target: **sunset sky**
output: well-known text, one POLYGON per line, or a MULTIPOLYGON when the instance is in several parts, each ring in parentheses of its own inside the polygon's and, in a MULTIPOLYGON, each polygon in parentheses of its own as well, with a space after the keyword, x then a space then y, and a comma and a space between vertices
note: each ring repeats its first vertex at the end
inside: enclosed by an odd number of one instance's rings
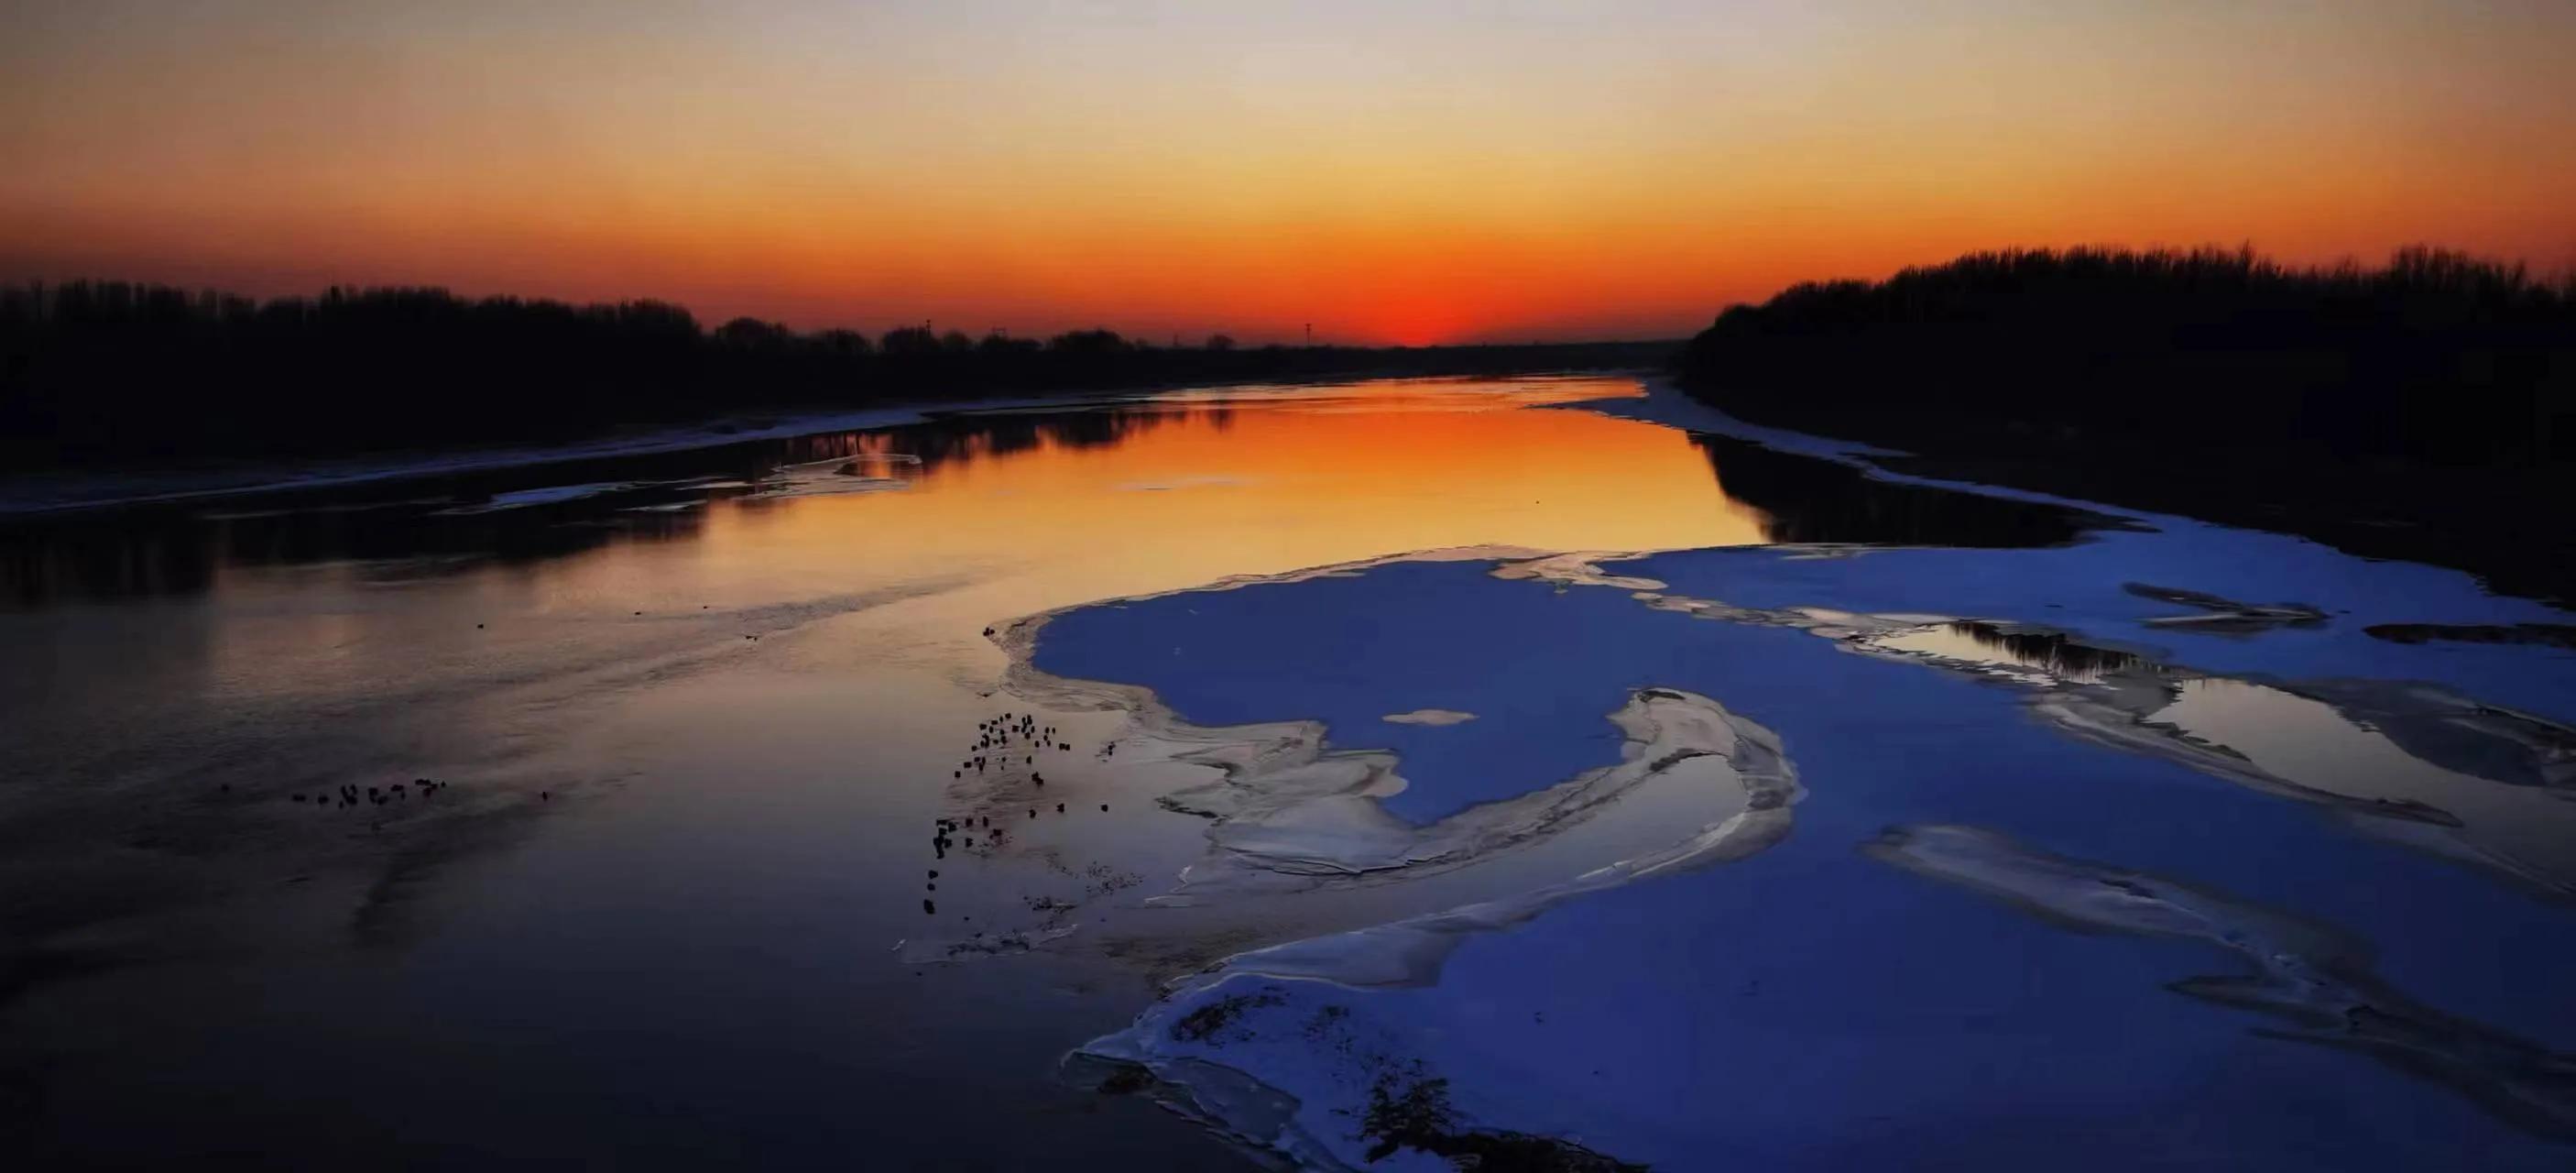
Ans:
POLYGON ((0 279, 123 276, 271 294, 341 283, 406 283, 583 299, 659 296, 714 320, 738 314, 877 330, 905 321, 1029 334, 1097 324, 1152 336, 1318 337, 1353 342, 1672 336, 1803 277, 1872 276, 1973 248, 2018 244, 2252 244, 2291 260, 2377 259, 2404 242, 2437 242, 2558 270, 2576 263, 2576 2, 1938 0, 1844 4, 1415 0, 699 4, 663 0, 0 0, 0 279))

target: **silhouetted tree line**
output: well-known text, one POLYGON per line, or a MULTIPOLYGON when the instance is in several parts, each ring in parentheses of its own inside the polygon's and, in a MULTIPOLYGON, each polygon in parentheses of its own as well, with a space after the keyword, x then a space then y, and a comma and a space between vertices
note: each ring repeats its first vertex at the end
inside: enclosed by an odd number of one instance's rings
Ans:
POLYGON ((847 329, 804 332, 744 317, 707 330, 685 309, 655 300, 585 305, 505 297, 470 300, 437 288, 332 289, 318 297, 254 299, 154 285, 89 281, 0 287, 0 453, 19 466, 78 460, 329 453, 503 440, 561 441, 621 425, 800 407, 842 407, 897 400, 1199 383, 1376 375, 1487 374, 1659 364, 1673 345, 1623 343, 1402 349, 1242 347, 1219 335, 1202 347, 1160 347, 1107 330, 1074 331, 1043 340, 904 327, 873 338, 847 329))
POLYGON ((2024 445, 2034 436, 2095 451, 2145 444, 2205 451, 2229 446, 2468 465, 2539 464, 2576 456, 2576 276, 2552 284, 2513 267, 2436 249, 2407 248, 2382 267, 2288 268, 2246 249, 2189 251, 2037 250, 1978 253, 1883 280, 1799 284, 1758 305, 1732 306, 1684 349, 1680 368, 1693 390, 1746 418, 1921 449, 2024 445))

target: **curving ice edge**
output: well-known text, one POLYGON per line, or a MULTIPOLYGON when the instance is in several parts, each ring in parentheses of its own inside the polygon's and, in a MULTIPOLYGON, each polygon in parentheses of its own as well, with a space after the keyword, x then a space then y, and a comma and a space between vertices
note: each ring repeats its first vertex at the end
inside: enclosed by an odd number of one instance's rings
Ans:
MULTIPOLYGON (((2069 737, 2165 760, 2265 793, 2326 808, 2358 832, 2487 870, 2553 900, 2576 900, 2576 804, 2570 803, 2576 729, 2419 683, 2336 680, 2292 682, 2247 680, 2156 661, 2051 629, 1926 614, 1870 614, 1815 607, 1753 608, 1673 593, 1659 580, 1606 573, 1598 564, 1639 555, 1564 552, 1503 564, 1493 572, 1499 578, 1621 590, 1649 609, 1697 619, 1794 629, 1833 641, 1838 650, 1968 675, 2023 690, 2031 714, 2069 737), (2284 757, 2230 742, 2241 733, 2192 727, 2176 698, 2210 686, 2233 689, 2232 706, 2260 705, 2283 726, 2300 721, 2347 753, 2387 749, 2385 776, 2284 757), (2120 665, 2088 674, 1987 649, 1919 645, 1919 637, 1959 628, 1981 629, 2004 642, 2014 635, 2047 637, 2120 665)), ((2132 587, 2133 592, 2189 597, 2217 615, 2297 620, 2314 610, 2290 605, 2255 606, 2172 588, 2132 587)))
POLYGON ((1891 828, 1861 850, 1880 861, 1973 891, 2067 928, 2194 940, 2234 955, 2251 974, 2188 977, 2167 986, 2179 994, 2266 1014, 2287 1025, 2258 1033, 2362 1053, 2404 1072, 2450 1086, 2498 1117, 2543 1137, 2576 1141, 2576 1058, 2424 1004, 2397 990, 2374 972, 2370 950, 2358 937, 2339 928, 2165 877, 2047 853, 1986 829, 1951 824, 1891 828))
MULTIPOLYGON (((1128 1028, 1082 1046, 1068 1060, 1150 1073, 1156 1096, 1218 1130, 1312 1168, 1367 1165, 1347 1122, 1370 1111, 1353 1099, 1390 1075, 1319 1072, 1332 1057, 1275 1049, 1245 1028, 1227 1053, 1198 1024, 1240 1014, 1316 1013, 1305 1034, 1322 1027, 1328 991, 1430 986, 1463 939, 1523 923, 1565 900, 1670 870, 1744 858, 1784 836, 1799 787, 1776 737, 1703 695, 1640 688, 1611 718, 1626 737, 1619 763, 1417 829, 1390 818, 1375 800, 1404 786, 1395 757, 1382 752, 1326 750, 1322 725, 1307 720, 1203 729, 1180 720, 1146 688, 1050 677, 1030 661, 1050 612, 1007 625, 993 636, 1009 656, 1008 686, 1044 705, 1127 713, 1137 756, 1215 768, 1218 779, 1165 795, 1165 807, 1209 818, 1210 858, 1185 871, 1175 902, 1268 878, 1326 884, 1401 881, 1569 829, 1646 785, 1669 782, 1702 793, 1733 788, 1742 803, 1685 834, 1525 892, 1238 953, 1178 982, 1128 1028)), ((2041 630, 1933 615, 1855 613, 1816 607, 1748 608, 1673 593, 1658 580, 1603 572, 1599 564, 1635 554, 1560 553, 1482 547, 1411 554, 1190 588, 1199 591, 1349 574, 1394 561, 1490 560, 1494 578, 1623 591, 1644 607, 1689 618, 1792 628, 1833 641, 1840 651, 1976 676, 2027 690, 2032 715, 2079 739, 2161 757, 2250 787, 2329 808, 2370 832, 2489 869, 2564 896, 2576 864, 2534 837, 2562 821, 2564 781, 2552 764, 2576 736, 2558 726, 2414 685, 2364 688, 2368 682, 2255 683, 2149 662, 2144 656, 2084 646, 2064 664, 1920 639, 1966 625, 2009 637, 2041 630), (2429 772, 2390 794, 2265 760, 2179 718, 2175 699, 2191 686, 2213 682, 2327 710, 2357 735, 2385 730, 2429 772), (2406 721, 2438 723, 2444 736, 2519 747, 2515 754, 2433 754, 2406 744, 2406 721)), ((2535 1092, 2562 1060, 2482 1034, 2475 1049, 2524 1074, 2497 1075, 2473 1055, 2437 1059, 2482 1102, 2501 1095, 2524 1120, 2562 1118, 2565 1105, 2535 1092)), ((2174 885, 2136 924, 2073 914, 2062 919, 2225 943, 2271 923, 2249 908, 2219 908, 2174 885)), ((2338 1040, 2400 1063, 2458 1027, 2347 974, 2335 999, 2421 1025, 2397 1039, 2338 1040)), ((2317 957, 2343 956, 2310 933, 2268 933, 2317 957)), ((2246 989, 2217 980, 2183 992, 2216 998, 2246 989)), ((1504 1133, 1466 1133, 1513 1143, 1571 1143, 1504 1133)), ((1415 1061, 1414 1087, 1436 1083, 1415 1061)))
MULTIPOLYGON (((1391 816, 1377 800, 1404 788, 1396 756, 1385 751, 1326 749, 1326 729, 1317 721, 1285 721, 1208 728, 1187 722, 1143 686, 1062 678, 1036 668, 1032 659, 1042 629, 1058 612, 1045 612, 1002 626, 992 637, 1010 659, 1003 678, 1009 690, 1045 707, 1071 711, 1125 712, 1132 730, 1119 738, 1127 761, 1168 761, 1213 768, 1217 779, 1169 792, 1158 801, 1168 809, 1209 819, 1210 858, 1185 870, 1173 900, 1281 876, 1325 879, 1440 868, 1470 862, 1500 849, 1565 828, 1649 782, 1711 792, 1744 791, 1748 803, 1784 809, 1796 796, 1795 776, 1774 734, 1698 695, 1659 689, 1638 690, 1609 718, 1624 736, 1620 761, 1510 799, 1484 803, 1423 826, 1391 816)), ((1471 546, 1319 568, 1287 575, 1227 580, 1201 590, 1337 575, 1394 561, 1529 559, 1534 551, 1471 546)))
MULTIPOLYGON (((1473 856, 1549 829, 1651 783, 1722 793, 1731 800, 1724 816, 1688 831, 1678 841, 1532 890, 1388 923, 1243 952, 1180 982, 1125 1029, 1079 1047, 1067 1064, 1109 1063, 1149 1072, 1162 1102, 1247 1145, 1278 1154, 1305 1168, 1348 1168, 1371 1159, 1354 1148, 1368 1137, 1331 1126, 1363 1106, 1335 1101, 1297 1076, 1315 1076, 1312 1064, 1273 1054, 1262 1061, 1227 1063, 1213 1057, 1222 1041, 1198 1024, 1225 1020, 1241 1004, 1273 1005, 1287 998, 1279 993, 1226 995, 1227 987, 1259 979, 1335 988, 1423 987, 1434 984, 1451 953, 1472 934, 1508 929, 1576 897, 1662 874, 1747 858, 1787 837, 1800 787, 1775 735, 1703 696, 1671 689, 1638 689, 1610 719, 1627 735, 1621 761, 1519 799, 1482 806, 1427 828, 1380 827, 1354 806, 1317 798, 1307 787, 1358 784, 1380 754, 1326 755, 1254 772, 1231 771, 1215 788, 1244 805, 1217 823, 1210 836, 1249 868, 1314 867, 1317 844, 1333 844, 1340 854, 1328 864, 1341 869, 1419 867, 1473 856), (1310 818, 1281 827, 1277 816, 1302 802, 1356 820, 1362 832, 1340 825, 1318 834, 1310 818), (1262 792, 1282 780, 1306 792, 1302 801, 1262 792)), ((1513 1137, 1514 1145, 1543 1145, 1598 1158, 1560 1139, 1513 1137)), ((1321 1082, 1350 1095, 1360 1091, 1355 1080, 1326 1074, 1321 1082)), ((1320 1008, 1310 1029, 1345 1029, 1320 1008)), ((1416 1062, 1414 1088, 1434 1086, 1416 1062)), ((1382 1081, 1402 1072, 1391 1065, 1375 1072, 1382 1081)))

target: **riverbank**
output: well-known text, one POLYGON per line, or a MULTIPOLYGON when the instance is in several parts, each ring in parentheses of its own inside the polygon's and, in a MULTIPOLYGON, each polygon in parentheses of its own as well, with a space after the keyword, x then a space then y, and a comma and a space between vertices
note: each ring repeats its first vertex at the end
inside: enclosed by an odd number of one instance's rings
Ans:
POLYGON ((1692 392, 1739 419, 1901 450, 1875 460, 1889 471, 2024 489, 2308 537, 2365 557, 2424 561, 2473 572, 2499 591, 2560 602, 2576 597, 2576 541, 2563 528, 2531 525, 2532 504, 2576 497, 2576 283, 2533 276, 2523 267, 2424 247, 2399 250, 2384 267, 2297 268, 2243 250, 2145 251, 2082 249, 1979 252, 1872 281, 1808 282, 1757 305, 1732 306, 1686 347, 1676 369, 1692 392))
POLYGON ((331 459, 207 461, 156 469, 139 467, 98 472, 47 471, 0 479, 0 516, 49 514, 94 509, 363 487, 420 479, 707 449, 733 444, 921 423, 940 413, 969 410, 1002 411, 1045 405, 1120 401, 1132 395, 1090 398, 1033 398, 979 401, 940 401, 848 411, 712 419, 689 426, 642 428, 595 439, 558 444, 467 447, 331 459))
POLYGON ((2561 605, 2576 599, 2576 534, 2561 526, 2533 523, 2548 502, 2576 499, 2576 466, 2451 467, 2393 458, 2363 460, 2234 445, 2221 440, 2195 449, 2103 429, 1965 420, 1952 413, 1848 410, 1829 396, 1749 402, 1700 386, 1693 393, 1731 415, 1761 425, 1844 439, 1878 449, 1860 457, 1876 467, 1911 476, 2010 488, 2308 538, 2361 557, 2422 562, 2470 572, 2494 591, 2561 605))

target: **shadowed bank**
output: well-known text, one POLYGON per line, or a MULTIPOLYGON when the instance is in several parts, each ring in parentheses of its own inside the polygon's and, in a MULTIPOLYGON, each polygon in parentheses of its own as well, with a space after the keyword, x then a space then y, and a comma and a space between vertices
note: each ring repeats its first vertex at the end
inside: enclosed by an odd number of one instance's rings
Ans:
POLYGON ((1890 467, 2301 533, 2361 554, 2426 560, 2477 571, 2499 589, 2560 599, 2576 597, 2576 530, 2532 523, 2537 503, 2576 499, 2576 275, 2546 282, 2515 266, 2429 249, 2403 250, 2384 268, 2294 269, 2244 251, 2151 252, 2084 250, 1986 252, 1872 281, 1799 284, 1761 304, 1731 307, 1687 346, 1679 366, 1690 387, 1744 419, 1867 441, 1919 455, 1884 461, 1890 467))

